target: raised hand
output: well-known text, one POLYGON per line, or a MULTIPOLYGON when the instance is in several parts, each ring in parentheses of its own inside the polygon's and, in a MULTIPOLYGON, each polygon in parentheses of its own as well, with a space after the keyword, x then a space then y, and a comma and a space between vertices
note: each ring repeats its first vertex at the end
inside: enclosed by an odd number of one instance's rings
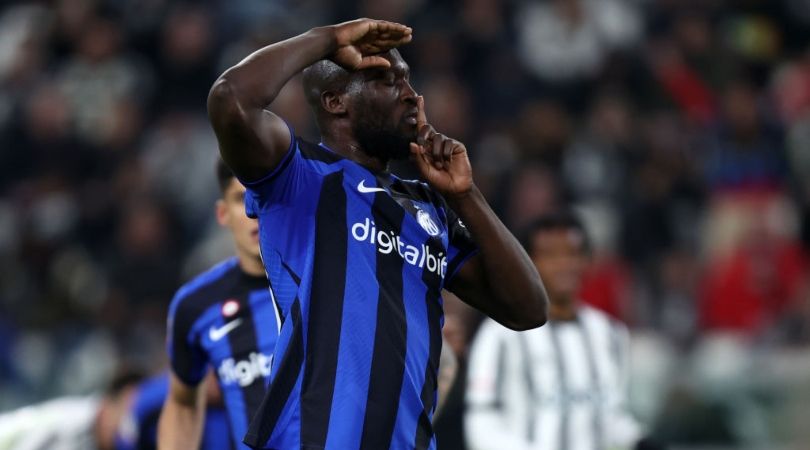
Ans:
POLYGON ((468 194, 473 187, 472 172, 465 145, 438 132, 427 122, 423 97, 419 96, 417 101, 418 105, 417 124, 417 143, 410 143, 410 149, 414 160, 422 175, 428 183, 446 197, 468 194))
POLYGON ((372 67, 386 67, 390 66, 389 60, 377 55, 412 41, 412 29, 401 24, 379 20, 367 19, 363 18, 335 25, 335 35, 337 48, 330 58, 336 63, 349 70, 357 70, 372 67))

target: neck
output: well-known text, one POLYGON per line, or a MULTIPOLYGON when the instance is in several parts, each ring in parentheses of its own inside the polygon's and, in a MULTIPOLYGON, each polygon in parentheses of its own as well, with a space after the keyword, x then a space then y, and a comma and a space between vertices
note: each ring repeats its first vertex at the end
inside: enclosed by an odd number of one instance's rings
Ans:
POLYGON ((570 321, 576 319, 578 309, 574 301, 570 298, 556 298, 552 297, 550 300, 548 318, 553 321, 570 321))
POLYGON ((250 255, 242 251, 237 251, 237 255, 238 263, 243 272, 249 275, 256 276, 265 276, 265 271, 264 266, 260 257, 250 255))
POLYGON ((382 172, 387 170, 388 166, 388 160, 384 160, 376 157, 370 156, 363 148, 353 135, 348 128, 344 127, 335 126, 324 130, 322 134, 322 141, 327 147, 340 155, 352 160, 374 172, 382 172))

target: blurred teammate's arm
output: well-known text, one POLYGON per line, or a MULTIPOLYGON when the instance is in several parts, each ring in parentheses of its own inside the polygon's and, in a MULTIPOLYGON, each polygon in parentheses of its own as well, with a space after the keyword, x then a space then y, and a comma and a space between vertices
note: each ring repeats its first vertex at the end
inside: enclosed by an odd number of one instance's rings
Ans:
POLYGON ((194 303, 188 301, 188 290, 183 288, 178 291, 170 304, 167 325, 167 347, 170 365, 169 389, 158 424, 158 448, 162 450, 198 449, 201 441, 207 395, 206 382, 212 382, 207 355, 200 344, 200 337, 194 325, 198 316, 194 303))
POLYGON ((160 416, 158 427, 158 450, 185 450, 199 447, 201 441, 205 414, 205 390, 202 384, 195 386, 188 386, 171 373, 169 391, 160 416))
MULTIPOLYGON (((336 25, 316 28, 297 36, 260 49, 223 73, 215 82, 208 96, 209 117, 217 136, 223 159, 241 180, 253 181, 264 177, 280 164, 290 146, 290 132, 282 119, 264 108, 269 106, 289 79, 317 61, 328 58, 349 69, 358 69, 375 66, 389 66, 389 62, 376 54, 409 42, 411 38, 411 30, 405 26, 388 22, 365 19, 361 19, 336 25)), ((339 102, 340 98, 336 95, 333 100, 339 102)))

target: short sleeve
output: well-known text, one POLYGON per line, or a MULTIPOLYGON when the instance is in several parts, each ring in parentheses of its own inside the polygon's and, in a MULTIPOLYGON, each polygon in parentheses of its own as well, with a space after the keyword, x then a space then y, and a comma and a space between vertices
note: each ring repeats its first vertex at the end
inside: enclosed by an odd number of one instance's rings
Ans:
POLYGON ((445 204, 444 207, 446 212, 448 235, 448 244, 447 255, 448 261, 446 282, 452 279, 467 260, 478 252, 478 248, 473 240, 469 231, 454 211, 445 204))
POLYGON ((247 216, 251 218, 257 218, 261 209, 268 205, 282 202, 291 199, 295 190, 295 185, 297 178, 296 174, 300 171, 301 159, 298 140, 291 125, 287 124, 290 135, 290 145, 278 166, 272 171, 260 179, 254 181, 238 180, 248 189, 245 198, 245 207, 247 216))
POLYGON ((184 302, 186 297, 182 288, 173 300, 169 310, 167 330, 167 347, 171 370, 180 380, 189 385, 198 385, 207 373, 207 356, 201 345, 199 336, 194 327, 194 322, 199 318, 199 314, 190 302, 184 302))

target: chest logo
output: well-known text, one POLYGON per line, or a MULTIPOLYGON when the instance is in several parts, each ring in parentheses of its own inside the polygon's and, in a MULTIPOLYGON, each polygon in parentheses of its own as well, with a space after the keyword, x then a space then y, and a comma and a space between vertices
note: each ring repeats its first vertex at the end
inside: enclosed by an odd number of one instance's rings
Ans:
POLYGON ((224 337, 236 328, 242 323, 242 318, 237 319, 227 323, 219 328, 212 326, 209 331, 209 335, 210 339, 214 342, 218 341, 224 337))
POLYGON ((365 186, 365 179, 364 179, 362 180, 361 180, 357 187, 357 190, 361 193, 387 192, 385 189, 377 187, 369 187, 365 186))
POLYGON ((422 210, 418 210, 416 218, 421 227, 426 231, 429 235, 434 236, 438 235, 440 232, 439 228, 428 213, 422 210))

